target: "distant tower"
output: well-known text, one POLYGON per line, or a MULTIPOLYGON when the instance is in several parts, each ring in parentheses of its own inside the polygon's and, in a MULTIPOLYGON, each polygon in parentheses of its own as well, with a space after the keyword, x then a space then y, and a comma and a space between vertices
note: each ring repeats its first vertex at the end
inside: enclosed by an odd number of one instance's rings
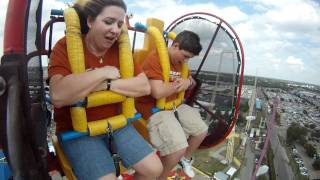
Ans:
POLYGON ((227 138, 228 142, 227 140, 227 143, 226 158, 229 164, 230 163, 233 161, 234 147, 234 137, 239 137, 239 134, 236 134, 235 131, 235 125, 231 132, 229 136, 227 138))
POLYGON ((256 98, 256 91, 257 79, 257 75, 255 78, 254 89, 252 93, 251 100, 250 98, 249 105, 249 113, 247 117, 246 118, 247 121, 245 129, 246 133, 249 130, 251 121, 255 119, 255 116, 253 116, 253 109, 255 104, 256 98))

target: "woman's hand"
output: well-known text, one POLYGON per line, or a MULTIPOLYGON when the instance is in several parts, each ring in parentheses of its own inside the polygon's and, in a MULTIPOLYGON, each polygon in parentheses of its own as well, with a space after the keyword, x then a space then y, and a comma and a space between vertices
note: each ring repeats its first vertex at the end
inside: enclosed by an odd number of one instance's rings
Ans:
POLYGON ((120 78, 120 74, 119 69, 115 68, 117 67, 111 66, 105 66, 101 68, 98 69, 105 75, 103 76, 107 77, 104 79, 118 79, 120 78))

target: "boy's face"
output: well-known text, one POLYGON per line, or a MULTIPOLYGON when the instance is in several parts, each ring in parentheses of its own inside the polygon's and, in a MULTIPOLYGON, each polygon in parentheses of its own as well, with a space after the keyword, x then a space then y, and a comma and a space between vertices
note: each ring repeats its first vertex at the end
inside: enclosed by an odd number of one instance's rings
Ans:
POLYGON ((172 51, 173 49, 171 56, 171 61, 173 61, 173 63, 181 63, 187 61, 191 58, 194 57, 194 54, 188 51, 181 49, 180 48, 178 43, 174 43, 172 46, 172 51))

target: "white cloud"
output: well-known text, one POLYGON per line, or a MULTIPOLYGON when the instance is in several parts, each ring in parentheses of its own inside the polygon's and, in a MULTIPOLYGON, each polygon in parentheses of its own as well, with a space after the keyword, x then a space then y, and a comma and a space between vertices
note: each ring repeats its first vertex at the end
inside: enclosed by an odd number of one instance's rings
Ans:
POLYGON ((303 65, 304 63, 300 60, 302 59, 296 58, 293 56, 289 56, 286 61, 288 65, 303 65))

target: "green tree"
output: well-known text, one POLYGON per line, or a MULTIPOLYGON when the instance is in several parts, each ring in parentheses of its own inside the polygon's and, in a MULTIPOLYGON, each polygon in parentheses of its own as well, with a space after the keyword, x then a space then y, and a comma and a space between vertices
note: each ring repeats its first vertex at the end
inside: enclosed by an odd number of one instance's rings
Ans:
POLYGON ((313 131, 311 134, 312 137, 316 137, 319 138, 320 136, 320 132, 318 131, 313 131))
POLYGON ((248 112, 249 108, 249 104, 247 103, 242 104, 240 105, 240 109, 238 109, 242 112, 248 112))
POLYGON ((310 123, 310 128, 313 129, 317 126, 316 125, 312 123, 311 125, 310 123))
POLYGON ((305 147, 306 152, 309 157, 314 157, 314 156, 317 152, 315 147, 314 146, 310 144, 306 144, 305 147))
POLYGON ((313 166, 315 170, 320 170, 320 159, 316 159, 312 165, 313 166))
POLYGON ((307 130, 305 127, 301 127, 300 125, 296 123, 292 123, 292 124, 287 130, 287 139, 288 143, 291 143, 298 142, 303 145, 305 144, 306 140, 306 136, 308 131, 307 130))
POLYGON ((240 112, 238 116, 237 123, 236 124, 240 126, 241 124, 245 124, 246 122, 246 121, 243 114, 241 113, 240 112))

